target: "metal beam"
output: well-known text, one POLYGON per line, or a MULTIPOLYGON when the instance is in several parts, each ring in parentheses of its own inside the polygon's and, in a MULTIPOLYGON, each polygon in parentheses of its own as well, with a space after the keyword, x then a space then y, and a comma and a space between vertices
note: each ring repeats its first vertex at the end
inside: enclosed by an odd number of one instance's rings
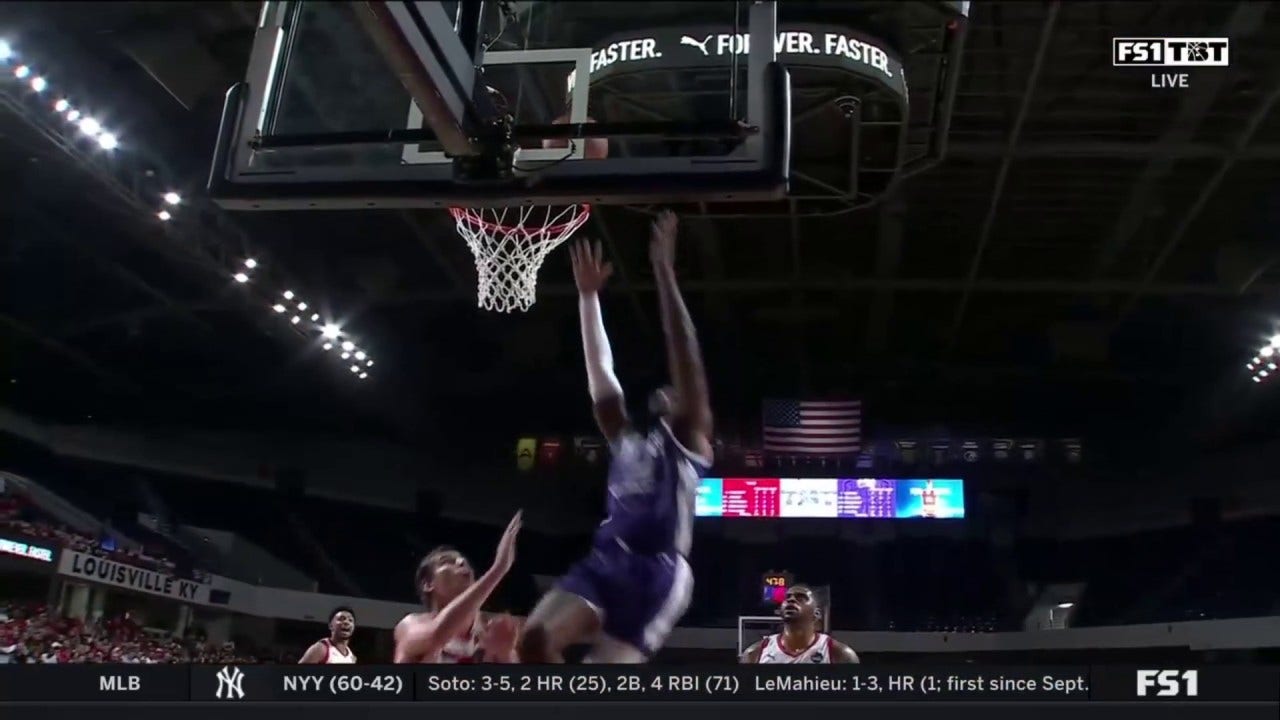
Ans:
POLYGON ((0 325, 28 338, 55 354, 64 358, 98 378, 120 389, 136 393, 141 392, 141 388, 135 382, 116 372, 106 368, 83 353, 55 339, 50 338, 30 327, 21 321, 6 315, 0 314, 0 325))
MULTIPOLYGON (((1149 289, 1158 274, 1190 228, 1213 197, 1225 177, 1236 164, 1236 156, 1232 155, 1222 161, 1217 170, 1209 178, 1194 201, 1190 205, 1177 226, 1149 266, 1140 284, 1121 308, 1113 329, 1123 324, 1143 296, 1149 293, 1149 289)), ((1276 79, 1271 90, 1249 120, 1246 126, 1234 143, 1238 151, 1243 151, 1280 100, 1280 79, 1276 79)))
MULTIPOLYGON (((1124 295, 1136 292, 1142 287, 1141 281, 1032 280, 986 279, 970 283, 964 278, 881 278, 873 276, 839 278, 828 276, 802 279, 804 289, 811 291, 848 292, 888 290, 898 293, 922 293, 945 294, 962 292, 968 289, 975 293, 1003 295, 1124 295)), ((792 278, 735 280, 712 282, 704 280, 681 280, 681 291, 689 293, 711 293, 744 294, 783 291, 793 288, 792 278)), ((1168 283, 1147 285, 1143 294, 1174 298, 1231 299, 1239 297, 1239 288, 1225 285, 1168 283)), ((453 302, 469 299, 473 293, 446 289, 407 292, 376 299, 372 306, 389 306, 428 302, 453 302)), ((539 297, 576 297, 576 288, 571 284, 546 283, 538 286, 539 297)), ((1280 293, 1279 284, 1253 284, 1248 289, 1245 295, 1266 295, 1280 293)), ((656 289, 652 282, 631 283, 629 292, 652 292, 656 289)))
MULTIPOLYGON (((879 215, 875 275, 876 279, 887 280, 896 275, 901 259, 903 228, 905 205, 900 194, 896 194, 893 198, 884 204, 879 215)), ((887 350, 889 321, 893 310, 893 291, 890 286, 877 289, 870 304, 865 342, 866 349, 872 353, 878 354, 887 350)))
MULTIPOLYGON (((1177 113, 1156 145, 1156 151, 1130 190, 1127 203, 1098 252, 1094 263, 1093 274, 1096 278, 1108 272, 1147 218, 1163 180, 1173 171, 1177 161, 1166 152, 1167 148, 1188 143, 1194 138, 1227 81, 1228 73, 1220 72, 1197 78, 1195 85, 1186 93, 1177 113)), ((1260 27, 1268 8, 1266 3, 1244 2, 1237 5, 1231 16, 1214 36, 1236 38, 1249 35, 1260 27)))
MULTIPOLYGON (((1056 1, 1050 5, 1042 26, 1033 62, 1027 77, 1021 103, 1007 140, 1007 150, 999 169, 987 212, 983 222, 975 252, 969 269, 967 282, 970 287, 977 279, 998 211, 1013 160, 1013 151, 1018 145, 1045 62, 1061 6, 1060 2, 1056 1)), ((945 343, 948 352, 953 349, 962 327, 972 291, 967 286, 958 303, 945 343)))
MULTIPOLYGON (((1233 154, 1231 147, 1205 143, 1186 143, 1171 145, 1161 148, 1157 142, 1142 142, 1120 141, 1116 142, 1085 140, 1076 141, 1065 141, 1026 143, 1019 145, 1013 152, 1014 159, 1066 159, 1138 161, 1162 157, 1181 160, 1190 159, 1220 159, 1233 154)), ((979 159, 1004 158, 1008 148, 1001 143, 971 142, 953 142, 950 146, 948 158, 979 159)), ((1252 146, 1238 156, 1240 162, 1280 160, 1280 144, 1270 143, 1252 146)))

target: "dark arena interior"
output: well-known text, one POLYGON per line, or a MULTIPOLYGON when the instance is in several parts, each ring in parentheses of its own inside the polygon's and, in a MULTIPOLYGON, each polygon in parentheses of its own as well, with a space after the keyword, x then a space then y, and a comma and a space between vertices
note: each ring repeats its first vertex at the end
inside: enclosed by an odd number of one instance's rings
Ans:
MULTIPOLYGON (((615 272, 600 296, 617 372, 636 418, 648 391, 668 381, 658 277, 650 258, 650 226, 659 205, 679 216, 677 278, 700 342, 714 416, 714 464, 699 487, 692 542, 693 602, 652 661, 657 665, 733 664, 749 645, 776 631, 780 586, 813 587, 827 629, 872 668, 880 664, 1263 664, 1280 660, 1279 404, 1273 380, 1280 326, 1280 7, 1266 2, 1009 1, 976 1, 948 22, 933 3, 779 2, 779 22, 859 28, 899 51, 910 108, 820 68, 791 66, 791 172, 786 195, 768 201, 598 203, 575 237, 599 241, 615 272), (849 442, 830 451, 767 444, 766 425, 803 425, 807 404, 822 402, 855 408, 849 442), (1229 62, 1126 66, 1123 38, 1229 38, 1229 62), (950 513, 902 509, 946 487, 950 513), (886 509, 864 504, 875 492, 898 493, 886 509)), ((483 609, 522 618, 589 548, 604 512, 610 454, 592 417, 568 246, 554 250, 538 272, 537 301, 527 312, 495 313, 476 307, 476 264, 447 210, 423 207, 239 212, 210 197, 210 168, 228 89, 245 77, 261 6, 255 2, 0 3, 0 216, 0 663, 294 663, 321 637, 334 607, 352 607, 359 663, 392 664, 395 625, 421 608, 413 572, 432 547, 455 546, 482 572, 513 512, 525 513, 514 564, 483 609)), ((697 104, 698 78, 671 73, 592 77, 592 108, 611 122, 651 122, 697 104)), ((611 3, 565 3, 579 13, 560 33, 630 31, 611 3)), ((679 25, 680 3, 650 3, 655 24, 679 25)))

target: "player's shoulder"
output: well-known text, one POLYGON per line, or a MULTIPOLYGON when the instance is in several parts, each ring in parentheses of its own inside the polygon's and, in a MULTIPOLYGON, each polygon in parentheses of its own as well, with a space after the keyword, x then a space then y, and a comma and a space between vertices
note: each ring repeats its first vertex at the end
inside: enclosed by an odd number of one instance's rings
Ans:
POLYGON ((828 635, 827 638, 830 660, 834 663, 859 664, 860 660, 856 652, 847 645, 828 635))

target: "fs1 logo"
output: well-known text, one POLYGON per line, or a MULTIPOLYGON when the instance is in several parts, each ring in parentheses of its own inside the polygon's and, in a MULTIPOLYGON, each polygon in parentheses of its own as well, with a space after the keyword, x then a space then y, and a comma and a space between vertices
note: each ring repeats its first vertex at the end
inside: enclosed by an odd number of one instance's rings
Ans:
POLYGON ((1229 38, 1177 38, 1167 37, 1163 38, 1113 38, 1113 66, 1148 67, 1225 67, 1229 65, 1229 38))
POLYGON ((1137 685, 1136 689, 1138 697, 1145 697, 1149 695, 1149 690, 1155 689, 1154 696, 1159 697, 1198 697, 1198 670, 1179 671, 1170 669, 1164 670, 1153 670, 1139 669, 1136 675, 1137 685))

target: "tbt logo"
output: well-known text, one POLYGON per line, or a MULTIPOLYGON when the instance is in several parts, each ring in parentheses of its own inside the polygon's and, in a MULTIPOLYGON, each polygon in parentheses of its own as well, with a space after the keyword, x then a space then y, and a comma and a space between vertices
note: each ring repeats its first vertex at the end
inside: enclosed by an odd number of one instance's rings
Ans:
POLYGON ((1229 65, 1229 38, 1162 38, 1113 38, 1113 66, 1160 67, 1225 67, 1229 65))
POLYGON ((241 685, 245 674, 237 667, 233 668, 224 666, 217 674, 218 686, 215 695, 216 699, 238 700, 246 697, 241 685))
POLYGON ((1148 697, 1150 690, 1155 689, 1154 696, 1159 697, 1196 697, 1198 693, 1198 670, 1179 671, 1170 669, 1164 670, 1144 670, 1137 670, 1136 678, 1137 684, 1136 690, 1139 697, 1148 697))

